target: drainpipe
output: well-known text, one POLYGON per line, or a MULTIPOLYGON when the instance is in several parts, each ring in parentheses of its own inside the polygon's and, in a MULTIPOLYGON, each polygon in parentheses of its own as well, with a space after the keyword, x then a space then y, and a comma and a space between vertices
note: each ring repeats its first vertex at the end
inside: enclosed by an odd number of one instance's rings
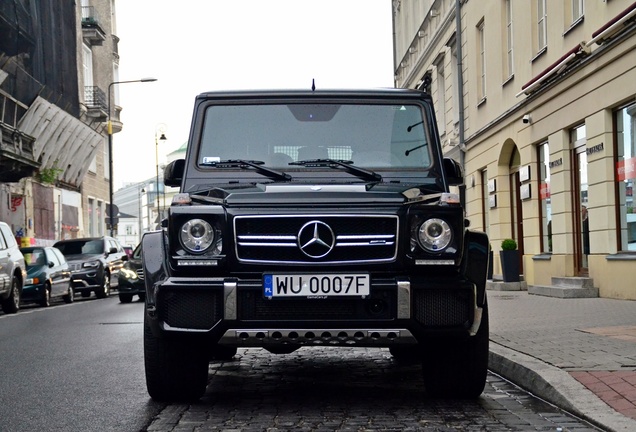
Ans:
MULTIPOLYGON (((459 116, 458 129, 458 135, 460 155, 460 164, 465 173, 465 154, 464 131, 464 102, 462 58, 462 37, 461 14, 461 0, 456 0, 455 3, 456 38, 457 70, 458 112, 459 116)), ((465 212, 466 204, 466 187, 465 182, 459 186, 460 198, 460 202, 465 212)))

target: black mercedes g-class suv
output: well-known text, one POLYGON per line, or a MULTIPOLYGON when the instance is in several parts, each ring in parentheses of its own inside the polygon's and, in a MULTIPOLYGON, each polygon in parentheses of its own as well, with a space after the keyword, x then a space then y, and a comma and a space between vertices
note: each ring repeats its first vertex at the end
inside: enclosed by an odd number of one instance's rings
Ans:
POLYGON ((209 360, 231 358, 239 347, 260 347, 277 354, 289 353, 303 346, 386 347, 395 357, 421 360, 426 391, 432 396, 478 397, 484 389, 487 370, 489 330, 485 287, 490 246, 486 234, 469 230, 463 207, 451 187, 463 183, 461 166, 442 155, 431 98, 423 92, 400 89, 375 90, 210 92, 196 97, 186 157, 165 167, 165 185, 180 187, 160 231, 145 234, 141 244, 146 287, 144 338, 146 380, 149 393, 154 400, 193 400, 206 393, 209 360))

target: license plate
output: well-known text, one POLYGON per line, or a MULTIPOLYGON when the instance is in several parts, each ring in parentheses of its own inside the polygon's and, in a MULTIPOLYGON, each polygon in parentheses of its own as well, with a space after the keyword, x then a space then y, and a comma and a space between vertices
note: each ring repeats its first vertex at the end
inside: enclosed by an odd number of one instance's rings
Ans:
POLYGON ((264 296, 269 298, 276 297, 316 297, 339 296, 366 296, 370 294, 370 278, 369 274, 263 274, 264 296))

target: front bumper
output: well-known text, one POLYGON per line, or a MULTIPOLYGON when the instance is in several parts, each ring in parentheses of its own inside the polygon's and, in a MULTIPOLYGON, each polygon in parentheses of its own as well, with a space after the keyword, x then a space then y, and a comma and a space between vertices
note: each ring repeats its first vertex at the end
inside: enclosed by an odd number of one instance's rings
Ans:
POLYGON ((71 278, 74 291, 77 292, 91 292, 103 286, 103 272, 96 270, 91 270, 87 271, 78 271, 72 272, 71 278))
POLYGON ((166 336, 185 333, 205 336, 215 343, 237 346, 265 346, 285 344, 301 345, 390 346, 397 344, 414 344, 428 337, 438 335, 464 336, 476 333, 481 315, 476 303, 476 288, 469 281, 444 277, 439 279, 372 278, 370 295, 365 298, 355 297, 331 297, 319 299, 299 298, 268 299, 263 294, 262 281, 257 279, 247 280, 212 278, 181 278, 173 277, 155 285, 148 299, 147 311, 154 334, 166 336))
POLYGON ((34 284, 32 285, 25 285, 22 290, 20 298, 21 302, 26 303, 37 302, 44 299, 44 295, 45 285, 43 284, 34 284))
POLYGON ((146 292, 145 285, 144 281, 142 280, 131 281, 127 279, 123 279, 119 278, 118 281, 118 285, 117 289, 120 294, 129 294, 134 295, 143 294, 146 292))

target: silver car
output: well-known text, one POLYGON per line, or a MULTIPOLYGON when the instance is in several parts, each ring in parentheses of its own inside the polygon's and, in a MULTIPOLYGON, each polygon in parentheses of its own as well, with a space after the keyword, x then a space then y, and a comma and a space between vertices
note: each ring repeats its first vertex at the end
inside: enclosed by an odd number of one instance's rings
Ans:
POLYGON ((26 274, 26 269, 23 255, 20 251, 15 238, 9 226, 5 222, 0 222, 0 304, 4 313, 15 313, 19 310, 20 298, 26 274))

